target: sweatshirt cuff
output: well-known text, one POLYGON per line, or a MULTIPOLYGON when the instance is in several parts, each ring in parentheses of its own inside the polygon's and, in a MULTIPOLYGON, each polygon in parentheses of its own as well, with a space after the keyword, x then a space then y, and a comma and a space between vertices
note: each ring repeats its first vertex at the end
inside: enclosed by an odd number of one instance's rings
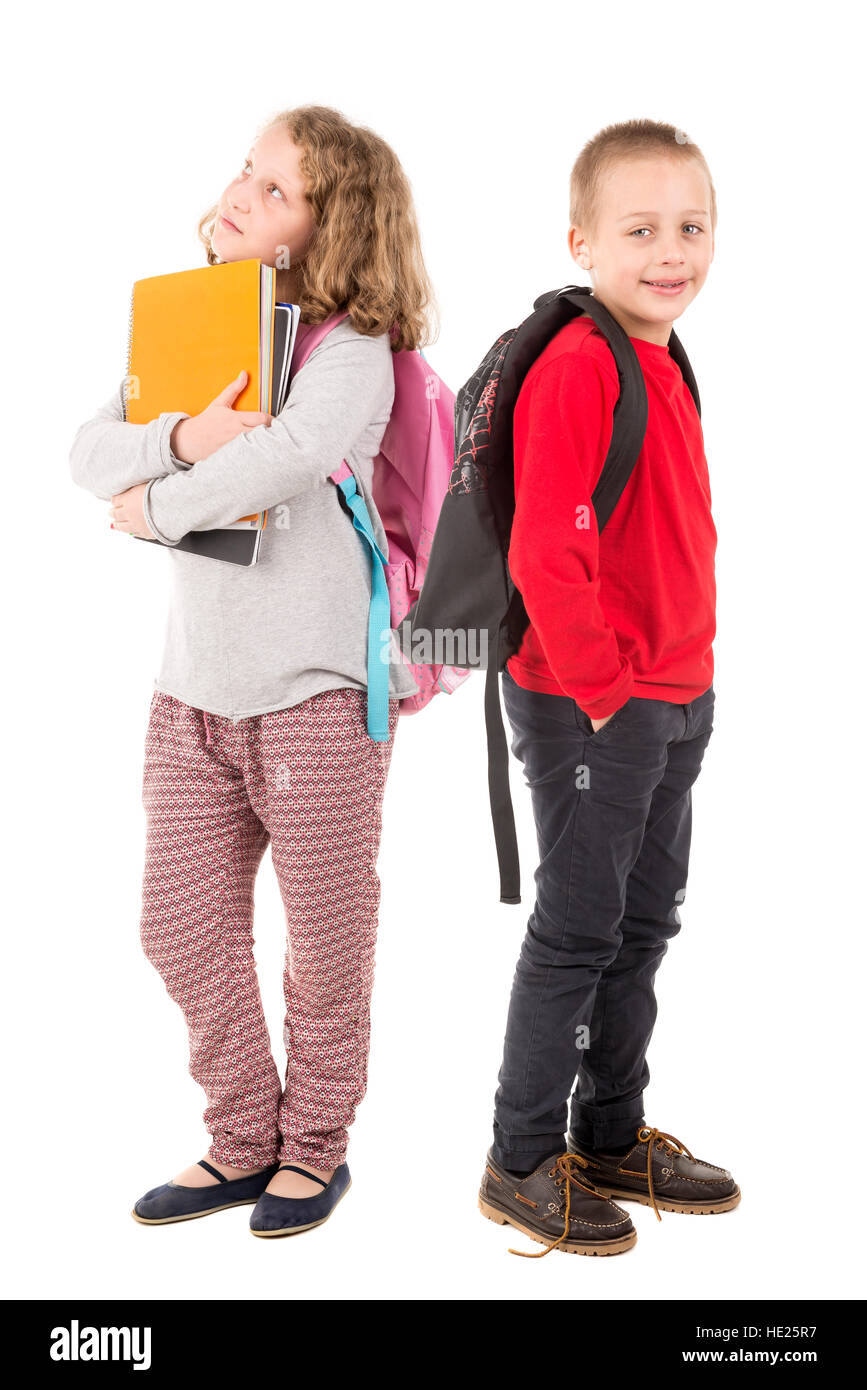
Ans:
POLYGON ((635 684, 634 673, 630 662, 626 670, 616 682, 606 691, 604 695, 589 703, 576 702, 587 716, 592 719, 604 719, 617 712, 632 696, 635 684))
POLYGON ((177 458, 172 451, 170 441, 174 427, 182 420, 191 418, 188 413, 178 412, 160 414, 159 450, 160 458, 166 474, 170 474, 185 471, 194 466, 177 458))
POLYGON ((169 546, 177 545, 182 537, 172 539, 165 535, 154 519, 152 508, 152 493, 154 486, 160 483, 161 478, 154 478, 149 481, 143 494, 142 505, 143 514, 147 525, 152 535, 163 544, 169 546))

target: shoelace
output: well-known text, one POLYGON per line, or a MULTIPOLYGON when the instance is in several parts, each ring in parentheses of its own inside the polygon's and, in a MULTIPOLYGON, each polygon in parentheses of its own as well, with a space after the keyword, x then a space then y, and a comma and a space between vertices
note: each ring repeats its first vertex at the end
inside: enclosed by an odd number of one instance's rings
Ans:
POLYGON ((563 1233, 542 1251, 521 1251, 509 1247, 509 1253, 530 1258, 542 1257, 558 1246, 569 1235, 570 1221, 571 1184, 593 1195, 605 1200, 592 1184, 581 1182, 577 1176, 575 1170, 587 1168, 589 1162, 578 1154, 566 1152, 557 1156, 553 1167, 547 1171, 550 1177, 555 1177, 559 1171, 565 1181, 565 1223, 563 1233))
POLYGON ((649 1191, 652 1205, 657 1217, 661 1222, 661 1215, 656 1204, 652 1174, 652 1156, 654 1148, 660 1152, 665 1151, 672 1157, 677 1153, 685 1156, 694 1161, 694 1157, 684 1144, 673 1136, 654 1127, 642 1126, 637 1132, 638 1142, 647 1143, 647 1172, 649 1191))

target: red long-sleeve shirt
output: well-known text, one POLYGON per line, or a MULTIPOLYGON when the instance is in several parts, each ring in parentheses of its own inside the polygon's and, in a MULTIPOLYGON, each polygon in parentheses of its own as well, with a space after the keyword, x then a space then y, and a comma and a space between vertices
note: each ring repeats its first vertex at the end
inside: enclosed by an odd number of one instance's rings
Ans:
POLYGON ((717 536, 711 512, 711 494, 700 421, 691 394, 667 347, 631 337, 644 375, 649 400, 645 441, 632 474, 600 537, 591 500, 611 439, 619 379, 609 347, 588 316, 579 316, 557 333, 528 372, 518 397, 514 417, 516 506, 508 560, 512 577, 523 597, 530 621, 519 651, 507 661, 516 683, 531 690, 570 696, 592 718, 606 718, 633 696, 685 703, 703 693, 712 683, 716 599, 714 565, 717 536))

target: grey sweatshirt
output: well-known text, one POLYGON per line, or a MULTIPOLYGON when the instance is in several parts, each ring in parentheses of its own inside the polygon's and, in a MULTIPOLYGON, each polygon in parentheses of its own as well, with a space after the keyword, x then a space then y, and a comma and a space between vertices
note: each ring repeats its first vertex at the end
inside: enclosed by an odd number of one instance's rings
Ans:
MULTIPOLYGON (((164 413, 144 426, 124 422, 122 387, 75 435, 69 459, 73 481, 103 500, 149 479, 143 507, 150 530, 169 547, 164 552, 172 568, 172 588, 161 667, 154 687, 204 711, 238 719, 294 705, 327 688, 367 688, 367 623, 371 588, 369 549, 342 507, 329 475, 345 457, 367 506, 379 546, 388 555, 385 532, 371 493, 373 465, 393 406, 394 380, 388 334, 372 338, 358 333, 345 318, 321 341, 293 380, 287 403, 269 426, 256 427, 191 465, 176 459, 170 448, 171 431, 185 413, 164 413), (213 529, 266 508, 270 510, 256 565, 244 567, 171 549, 189 531, 213 529)), ((391 698, 414 694, 419 688, 401 658, 394 633, 388 690, 391 698)), ((154 545, 154 563, 165 563, 154 545)))

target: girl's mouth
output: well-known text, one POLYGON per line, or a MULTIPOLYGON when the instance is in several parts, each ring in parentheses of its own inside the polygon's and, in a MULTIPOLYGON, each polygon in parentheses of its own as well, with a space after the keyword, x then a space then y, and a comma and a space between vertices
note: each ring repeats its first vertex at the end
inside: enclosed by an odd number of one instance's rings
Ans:
POLYGON ((643 280, 642 283, 657 293, 665 295, 672 296, 679 294, 688 282, 685 278, 677 281, 668 280, 648 282, 643 280))
POLYGON ((239 229, 231 222, 223 216, 221 216, 221 221, 222 225, 228 229, 240 234, 239 229))

